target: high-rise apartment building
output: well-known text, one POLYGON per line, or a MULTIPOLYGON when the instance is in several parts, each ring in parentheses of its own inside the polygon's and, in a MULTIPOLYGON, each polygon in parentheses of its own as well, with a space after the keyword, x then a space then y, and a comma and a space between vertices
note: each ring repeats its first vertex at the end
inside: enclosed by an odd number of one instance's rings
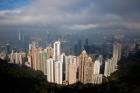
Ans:
POLYGON ((68 70, 69 72, 69 67, 68 66, 71 59, 71 56, 65 56, 64 69, 65 67, 65 76, 64 80, 68 82, 68 72, 69 74, 68 70))
POLYGON ((114 59, 112 57, 111 59, 107 59, 105 62, 104 77, 105 75, 106 77, 111 75, 111 73, 114 73, 112 72, 116 71, 116 70, 115 66, 116 68, 116 63, 114 59))
POLYGON ((24 64, 25 62, 26 53, 22 52, 12 52, 10 55, 10 62, 16 64, 24 64))
POLYGON ((122 47, 120 43, 114 43, 113 48, 113 58, 116 63, 117 66, 117 62, 121 59, 121 51, 122 53, 121 49, 122 47))
POLYGON ((55 76, 55 83, 60 84, 64 83, 63 82, 63 62, 59 61, 57 61, 54 63, 55 65, 54 64, 55 68, 55 72, 54 70, 55 76))
POLYGON ((68 58, 68 82, 69 84, 76 83, 77 79, 77 69, 76 56, 69 55, 68 58))
POLYGON ((64 80, 68 83, 71 84, 76 82, 77 80, 77 63, 76 56, 68 55, 69 56, 65 56, 65 60, 64 64, 65 70, 65 75, 64 78, 65 76, 64 80))
POLYGON ((53 58, 53 48, 49 46, 47 48, 46 46, 47 54, 48 58, 53 58))
POLYGON ((102 56, 101 55, 95 60, 94 65, 94 74, 100 74, 101 72, 102 59, 102 56))
POLYGON ((34 41, 31 46, 31 61, 32 59, 31 64, 32 69, 37 70, 37 66, 36 68, 37 64, 37 50, 38 52, 36 45, 36 43, 34 41))
POLYGON ((69 63, 68 70, 68 82, 69 84, 73 84, 76 83, 77 78, 76 80, 76 78, 77 68, 75 63, 73 62, 74 63, 69 63))
POLYGON ((93 75, 94 67, 94 62, 93 64, 92 60, 90 56, 86 61, 84 65, 83 78, 84 83, 83 81, 84 84, 93 83, 92 79, 93 75))
POLYGON ((93 76, 92 79, 92 83, 95 84, 101 84, 103 79, 103 75, 101 74, 97 74, 93 76))
POLYGON ((38 70, 41 70, 46 76, 47 74, 47 58, 48 60, 47 55, 47 51, 43 49, 40 48, 39 50, 38 57, 38 62, 37 60, 38 66, 38 70))
POLYGON ((89 79, 91 75, 92 77, 93 71, 93 63, 91 57, 89 57, 85 50, 83 50, 79 57, 80 57, 79 71, 79 81, 82 83, 87 83, 91 82, 89 79), (89 77, 89 75, 90 75, 90 76, 89 77))
POLYGON ((87 62, 88 56, 85 50, 83 50, 79 57, 80 62, 79 69, 79 81, 82 83, 84 83, 84 67, 86 60, 87 62))
POLYGON ((55 43, 54 41, 53 48, 53 59, 56 61, 58 61, 60 57, 61 51, 60 53, 61 49, 60 51, 61 48, 61 44, 60 41, 56 41, 55 43))
POLYGON ((54 59, 53 58, 49 58, 48 60, 47 58, 47 78, 48 82, 52 82, 52 84, 55 80, 55 76, 53 75, 55 75, 54 70, 54 59))

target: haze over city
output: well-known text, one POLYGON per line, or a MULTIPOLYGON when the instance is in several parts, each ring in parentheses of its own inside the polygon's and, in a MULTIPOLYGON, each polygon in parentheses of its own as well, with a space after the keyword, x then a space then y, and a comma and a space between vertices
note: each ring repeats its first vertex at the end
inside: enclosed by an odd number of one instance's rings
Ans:
POLYGON ((140 14, 139 10, 140 6, 140 1, 138 0, 113 0, 115 1, 109 0, 103 0, 105 1, 97 0, 65 0, 1 0, 0 3, 0 29, 1 37, 0 39, 2 43, 2 41, 6 41, 13 40, 13 37, 14 39, 20 30, 23 33, 27 36, 29 35, 33 36, 33 34, 47 35, 46 31, 47 32, 53 33, 53 37, 55 38, 55 34, 60 34, 61 36, 65 36, 68 34, 72 34, 75 39, 79 34, 84 33, 86 33, 81 36, 87 37, 100 38, 102 38, 98 36, 102 35, 107 37, 113 34, 122 34, 130 36, 131 33, 131 37, 136 36, 140 36, 136 33, 139 33, 140 27, 140 19, 139 21, 140 14))

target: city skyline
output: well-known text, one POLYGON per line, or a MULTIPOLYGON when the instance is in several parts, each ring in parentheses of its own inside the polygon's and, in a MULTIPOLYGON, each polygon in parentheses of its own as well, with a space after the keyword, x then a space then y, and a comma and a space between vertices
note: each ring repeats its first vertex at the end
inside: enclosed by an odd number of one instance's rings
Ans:
POLYGON ((140 8, 140 0, 0 0, 0 87, 0 92, 9 93, 135 93, 140 91, 140 83, 138 82, 140 77, 140 8))
MULTIPOLYGON (((48 82, 53 83, 64 85, 74 84, 75 83, 80 82, 84 84, 89 84, 87 83, 96 84, 102 84, 103 78, 103 76, 107 77, 117 70, 118 70, 117 66, 122 56, 122 48, 120 43, 113 43, 112 47, 113 51, 111 55, 111 57, 104 57, 100 52, 99 54, 93 53, 87 53, 85 49, 76 49, 80 52, 77 54, 78 53, 72 54, 67 54, 67 53, 62 51, 62 43, 58 40, 56 41, 55 41, 51 44, 50 45, 43 48, 42 47, 37 45, 37 42, 31 42, 33 43, 29 44, 29 48, 28 51, 24 52, 25 51, 18 52, 16 51, 9 54, 7 53, 5 54, 9 57, 7 57, 7 61, 9 58, 9 63, 21 65, 24 65, 33 69, 34 70, 39 70, 43 72, 43 73, 47 78, 48 82)), ((86 43, 86 46, 90 45, 88 44, 90 43, 86 43)), ((87 38, 86 41, 87 42, 88 42, 87 38)))
POLYGON ((114 41, 111 39, 118 38, 124 40, 124 42, 132 42, 137 39, 139 39, 140 32, 140 28, 139 27, 140 23, 139 16, 140 18, 139 7, 139 1, 137 0, 130 0, 126 1, 118 0, 113 1, 111 0, 104 1, 94 0, 76 0, 78 1, 72 0, 23 0, 1 0, 0 3, 0 44, 7 43, 11 45, 12 48, 23 49, 27 49, 29 42, 30 44, 33 40, 36 41, 42 41, 38 43, 40 43, 44 46, 50 43, 55 40, 59 40, 59 39, 65 42, 64 49, 67 48, 70 50, 73 50, 73 46, 78 47, 74 44, 76 44, 78 40, 81 40, 81 46, 84 40, 85 39, 88 38, 91 44, 101 44, 105 42, 109 42, 114 41))

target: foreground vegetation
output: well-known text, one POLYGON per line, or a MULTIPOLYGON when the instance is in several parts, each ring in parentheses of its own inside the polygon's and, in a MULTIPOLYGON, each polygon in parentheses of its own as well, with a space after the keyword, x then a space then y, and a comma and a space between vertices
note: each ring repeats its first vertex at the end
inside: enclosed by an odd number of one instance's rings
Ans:
POLYGON ((90 84, 84 85, 80 83, 78 83, 68 86, 63 86, 55 84, 51 84, 47 82, 46 78, 41 71, 34 71, 31 69, 24 66, 14 65, 16 64, 10 64, 5 61, 1 60, 0 61, 0 93, 140 93, 140 82, 139 84, 140 78, 140 51, 133 55, 132 55, 126 59, 124 59, 120 62, 119 66, 119 70, 111 75, 110 77, 106 78, 104 78, 104 83, 101 85, 94 85, 90 84))

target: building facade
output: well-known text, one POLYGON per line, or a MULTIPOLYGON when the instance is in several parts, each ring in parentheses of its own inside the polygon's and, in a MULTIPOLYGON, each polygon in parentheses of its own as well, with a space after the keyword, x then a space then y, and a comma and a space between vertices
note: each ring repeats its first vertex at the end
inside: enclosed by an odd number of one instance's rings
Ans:
POLYGON ((62 69, 63 65, 63 62, 59 61, 56 61, 55 64, 55 72, 54 70, 55 76, 55 83, 60 84, 64 83, 63 82, 63 67, 62 69))

